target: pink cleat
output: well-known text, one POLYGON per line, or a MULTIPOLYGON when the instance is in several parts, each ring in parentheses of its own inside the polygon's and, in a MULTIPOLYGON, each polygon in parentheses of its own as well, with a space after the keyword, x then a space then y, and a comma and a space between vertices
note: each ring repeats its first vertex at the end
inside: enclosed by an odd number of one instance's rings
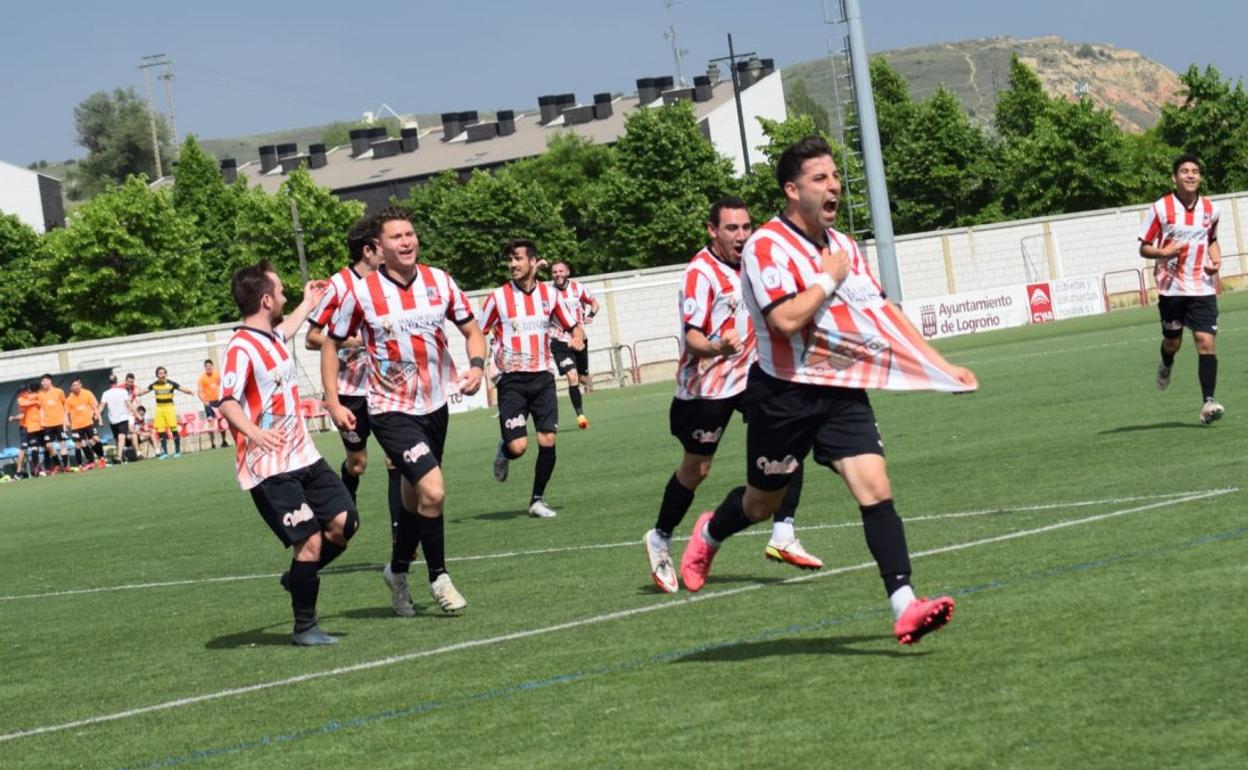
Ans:
POLYGON ((693 528, 692 535, 682 555, 681 572, 681 578, 687 590, 697 592, 703 587, 711 565, 717 550, 711 547, 702 534, 706 523, 713 517, 713 512, 708 511, 699 516, 693 528))
POLYGON ((894 625, 894 633, 901 645, 909 645, 918 643, 924 635, 939 629, 948 623, 954 613, 955 603, 951 597, 939 596, 933 599, 919 598, 911 602, 894 625))

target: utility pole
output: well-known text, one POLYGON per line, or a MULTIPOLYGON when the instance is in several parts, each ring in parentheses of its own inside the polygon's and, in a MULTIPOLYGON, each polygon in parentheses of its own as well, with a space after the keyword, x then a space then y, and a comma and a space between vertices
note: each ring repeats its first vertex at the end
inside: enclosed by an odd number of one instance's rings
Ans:
POLYGON ((292 194, 290 201, 291 215, 296 248, 300 266, 302 280, 304 285, 308 284, 309 278, 306 260, 302 228, 300 222, 297 201, 292 194))
POLYGON ((144 74, 149 112, 149 124, 156 178, 163 178, 162 164, 160 154, 151 78, 149 71, 151 67, 158 66, 162 63, 155 60, 164 58, 163 54, 141 57, 139 68, 144 74))
POLYGON ((732 80, 742 148, 745 175, 752 175, 752 170, 750 165, 748 143, 741 99, 741 90, 737 66, 737 60, 756 56, 755 52, 736 54, 733 45, 732 34, 728 32, 727 36, 729 52, 729 56, 709 60, 710 65, 722 61, 728 61, 732 80))
POLYGON ((163 72, 157 77, 164 82, 169 112, 171 139, 172 144, 175 148, 179 146, 177 126, 176 125, 176 115, 174 106, 173 85, 174 76, 172 67, 173 62, 167 58, 165 59, 163 72))
POLYGON ((675 26, 672 22, 672 11, 679 0, 665 0, 669 25, 663 36, 671 45, 675 71, 676 81, 681 87, 689 85, 683 76, 682 65, 684 58, 688 51, 679 47, 675 26))

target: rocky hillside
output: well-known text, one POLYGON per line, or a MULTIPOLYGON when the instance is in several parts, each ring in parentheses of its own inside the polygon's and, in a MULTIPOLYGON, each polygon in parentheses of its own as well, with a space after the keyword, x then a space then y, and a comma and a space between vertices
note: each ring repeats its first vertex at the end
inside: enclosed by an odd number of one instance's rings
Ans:
MULTIPOLYGON (((1180 83, 1174 71, 1133 51, 1101 43, 1070 43, 1056 37, 1024 39, 998 37, 887 51, 879 53, 904 76, 916 101, 930 96, 942 83, 956 95, 968 112, 985 125, 990 125, 995 108, 997 92, 1008 85, 1010 58, 1015 54, 1036 72, 1050 94, 1071 97, 1084 91, 1098 107, 1111 109, 1123 129, 1139 132, 1151 127, 1159 117, 1163 103, 1176 102, 1180 83)), ((825 108, 835 123, 832 78, 833 63, 824 57, 784 68, 786 83, 793 79, 804 80, 809 94, 825 108)), ((838 75, 844 72, 844 62, 838 58, 834 63, 838 75)))

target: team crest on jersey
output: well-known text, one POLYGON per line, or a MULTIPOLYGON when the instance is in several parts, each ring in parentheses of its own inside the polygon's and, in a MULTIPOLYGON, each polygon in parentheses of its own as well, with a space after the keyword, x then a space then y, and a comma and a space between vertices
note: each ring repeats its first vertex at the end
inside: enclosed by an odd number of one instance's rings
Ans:
POLYGON ((734 292, 726 295, 726 305, 731 313, 735 314, 739 306, 739 296, 734 292))
POLYGON ((764 286, 769 289, 778 289, 781 285, 781 276, 778 268, 772 266, 764 269, 761 273, 761 280, 764 286))
POLYGON ((441 300, 440 294, 436 286, 431 285, 426 287, 427 299, 432 303, 439 303, 441 300))
POLYGON ((222 383, 223 386, 226 391, 232 391, 235 387, 237 383, 237 374, 231 370, 224 376, 222 383))
POLYGON ((392 334, 394 329, 394 324, 389 316, 385 316, 380 319, 380 324, 384 332, 388 334, 392 334))
POLYGON ((697 302, 693 297, 685 299, 682 308, 685 316, 688 317, 693 316, 700 308, 697 302))

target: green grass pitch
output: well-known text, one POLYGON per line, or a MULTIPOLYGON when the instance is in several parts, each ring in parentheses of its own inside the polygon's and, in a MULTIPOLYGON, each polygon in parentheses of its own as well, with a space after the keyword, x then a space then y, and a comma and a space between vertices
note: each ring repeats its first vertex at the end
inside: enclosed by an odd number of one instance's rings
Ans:
MULTIPOLYGON (((378 570, 390 551, 384 473, 376 445, 359 493, 363 530, 321 583, 321 625, 342 640, 333 648, 301 649, 289 645, 289 604, 276 579, 289 560, 233 480, 231 455, 221 451, 0 487, 0 767, 211 767, 215 768, 532 767, 1232 767, 1245 757, 1248 614, 1240 605, 1248 545, 1243 428, 1248 410, 1248 294, 1222 298, 1219 398, 1229 409, 1220 424, 1200 428, 1196 357, 1189 337, 1166 393, 1153 386, 1159 336, 1153 308, 950 340, 940 349, 979 374, 981 391, 967 396, 880 393, 873 396, 921 594, 951 593, 959 604, 951 625, 912 648, 899 648, 852 500, 832 472, 811 466, 797 522, 802 542, 829 565, 821 573, 802 573, 762 558, 768 525, 728 541, 703 592, 662 595, 651 584, 641 543, 680 451, 666 430, 670 382, 595 393, 585 399, 592 429, 561 433, 558 465, 547 495, 559 518, 537 521, 525 515, 534 457, 517 461, 503 486, 490 476, 498 428, 488 411, 453 417, 445 461, 449 568, 470 606, 461 617, 442 617, 416 579, 417 618, 394 618, 378 570)), ((744 477, 744 426, 734 423, 679 535, 744 477)), ((335 469, 343 454, 335 434, 316 441, 335 469)))

